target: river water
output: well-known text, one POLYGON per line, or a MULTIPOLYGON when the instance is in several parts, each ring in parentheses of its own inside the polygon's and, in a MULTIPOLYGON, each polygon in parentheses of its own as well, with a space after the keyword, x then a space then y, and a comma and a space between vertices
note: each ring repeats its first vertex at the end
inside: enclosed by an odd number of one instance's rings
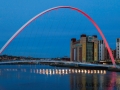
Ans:
POLYGON ((44 65, 0 65, 0 90, 120 90, 120 73, 118 72, 111 72, 104 70, 100 70, 76 69, 60 67, 55 67, 44 65))

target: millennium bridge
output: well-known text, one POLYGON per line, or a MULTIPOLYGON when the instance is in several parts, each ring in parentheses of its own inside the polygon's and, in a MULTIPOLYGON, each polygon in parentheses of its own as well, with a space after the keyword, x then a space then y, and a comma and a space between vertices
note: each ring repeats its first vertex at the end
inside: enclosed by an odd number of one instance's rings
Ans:
MULTIPOLYGON (((108 65, 100 64, 86 63, 88 62, 85 63, 81 62, 83 63, 79 62, 68 61, 64 61, 50 60, 7 60, 9 61, 4 61, 0 62, 0 65, 13 64, 22 64, 27 63, 31 64, 29 63, 36 64, 44 64, 56 66, 60 66, 67 67, 65 66, 70 67, 82 67, 95 68, 110 68, 114 66, 112 65, 108 65)), ((119 66, 116 67, 119 68, 119 66)))
POLYGON ((58 7, 54 7, 46 10, 38 14, 32 18, 27 22, 20 28, 15 32, 17 33, 14 33, 10 39, 6 42, 0 50, 0 54, 2 54, 2 53, 5 49, 12 41, 13 40, 17 37, 18 33, 19 35, 21 31, 22 32, 24 28, 28 26, 28 25, 39 17, 47 13, 52 11, 53 10, 65 8, 65 9, 68 8, 68 9, 76 11, 80 13, 85 16, 85 17, 91 21, 91 22, 95 27, 101 36, 104 42, 109 54, 113 65, 109 65, 97 64, 88 63, 74 62, 61 61, 49 60, 43 60, 45 61, 39 60, 20 60, 6 61, 0 62, 0 65, 7 64, 22 64, 20 63, 24 64, 27 63, 42 64, 46 64, 54 66, 57 66, 70 67, 82 68, 81 67, 87 68, 91 68, 96 69, 96 68, 103 69, 113 68, 113 66, 115 70, 118 69, 119 69, 120 72, 120 70, 119 66, 116 65, 115 61, 110 48, 105 37, 104 36, 104 35, 99 27, 93 19, 87 14, 81 10, 77 8, 70 6, 56 6, 58 7))

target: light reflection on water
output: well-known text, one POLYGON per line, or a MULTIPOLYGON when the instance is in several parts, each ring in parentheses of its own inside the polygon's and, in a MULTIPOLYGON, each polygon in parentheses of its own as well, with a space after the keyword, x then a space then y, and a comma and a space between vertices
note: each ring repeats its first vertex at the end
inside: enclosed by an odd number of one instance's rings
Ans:
POLYGON ((111 72, 104 70, 99 70, 81 69, 74 69, 59 67, 55 67, 39 65, 18 65, 20 66, 14 65, 1 65, 0 68, 0 90, 63 90, 61 89, 68 90, 120 90, 120 73, 118 72, 111 72))
MULTIPOLYGON (((76 73, 76 74, 80 73, 91 74, 106 74, 106 70, 93 70, 79 69, 29 69, 31 70, 24 69, 20 69, 21 72, 27 72, 39 74, 53 75, 57 74, 61 75, 61 74, 65 75, 63 74, 72 74, 76 73)), ((2 69, 4 70, 0 69, 0 74, 5 71, 19 72, 18 71, 20 70, 16 69, 2 69), (2 71, 2 72, 1 73, 1 71, 2 71)))

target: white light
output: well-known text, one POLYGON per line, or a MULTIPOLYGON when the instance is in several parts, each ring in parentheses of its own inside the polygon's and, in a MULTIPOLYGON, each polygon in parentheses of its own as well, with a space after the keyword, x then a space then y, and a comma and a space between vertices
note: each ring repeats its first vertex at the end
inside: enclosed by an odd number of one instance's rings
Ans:
POLYGON ((106 71, 104 69, 104 74, 106 74, 106 71))
POLYGON ((72 73, 74 73, 74 69, 72 69, 72 73))
POLYGON ((98 73, 99 75, 99 71, 98 69, 98 73))
POLYGON ((96 73, 96 70, 94 70, 94 73, 96 73))
POLYGON ((83 74, 83 69, 82 72, 83 74))
POLYGON ((74 71, 77 73, 77 70, 74 71))
POLYGON ((90 70, 88 70, 88 75, 90 72, 90 70))
POLYGON ((64 73, 64 68, 62 71, 63 75, 64 73))
POLYGON ((46 73, 48 76, 48 70, 47 68, 46 73))
POLYGON ((91 73, 93 73, 93 70, 91 70, 91 73))
POLYGON ((58 70, 56 68, 56 74, 58 74, 58 70))

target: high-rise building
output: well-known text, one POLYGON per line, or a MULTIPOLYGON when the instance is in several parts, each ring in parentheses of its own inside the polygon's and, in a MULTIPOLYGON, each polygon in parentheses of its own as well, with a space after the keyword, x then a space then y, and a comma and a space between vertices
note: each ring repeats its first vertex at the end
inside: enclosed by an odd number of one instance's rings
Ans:
POLYGON ((98 61, 98 40, 96 35, 91 36, 87 36, 84 34, 82 34, 80 40, 76 40, 76 38, 72 38, 71 41, 71 47, 70 51, 71 49, 70 54, 70 60, 73 61, 87 62, 91 62, 98 61))
POLYGON ((120 38, 117 38, 116 43, 116 59, 120 59, 120 38))
POLYGON ((76 41, 75 37, 74 39, 73 37, 71 40, 71 47, 70 51, 71 49, 70 54, 70 61, 81 61, 82 59, 81 50, 82 52, 82 47, 80 43, 80 40, 76 41))
POLYGON ((87 39, 86 41, 87 38, 85 34, 83 34, 82 33, 80 42, 81 44, 81 60, 79 61, 86 62, 86 45, 87 39))
POLYGON ((98 51, 98 56, 99 62, 101 60, 105 60, 105 42, 104 44, 103 40, 99 40, 98 43, 99 43, 98 46, 99 46, 98 51))
POLYGON ((96 35, 92 35, 94 36, 87 36, 86 47, 86 60, 87 62, 98 61, 98 40, 96 35))

